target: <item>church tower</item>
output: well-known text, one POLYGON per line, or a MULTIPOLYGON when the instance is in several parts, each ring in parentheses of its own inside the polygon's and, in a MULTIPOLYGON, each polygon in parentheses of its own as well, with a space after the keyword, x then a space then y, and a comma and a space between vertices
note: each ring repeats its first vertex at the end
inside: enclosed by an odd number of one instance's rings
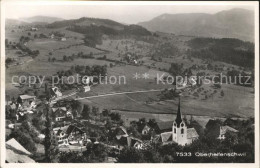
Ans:
POLYGON ((172 140, 180 145, 185 145, 187 142, 187 127, 183 119, 182 118, 182 117, 180 109, 180 98, 179 96, 179 101, 177 115, 175 121, 173 122, 172 133, 172 138, 173 138, 172 140))

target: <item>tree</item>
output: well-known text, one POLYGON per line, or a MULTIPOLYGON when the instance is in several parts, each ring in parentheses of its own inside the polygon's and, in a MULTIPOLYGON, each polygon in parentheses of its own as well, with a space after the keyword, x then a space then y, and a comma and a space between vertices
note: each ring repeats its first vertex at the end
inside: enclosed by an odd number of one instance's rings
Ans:
POLYGON ((93 115, 96 116, 98 115, 99 109, 98 107, 93 106, 92 111, 93 115))
POLYGON ((36 152, 37 148, 36 149, 35 143, 32 138, 29 134, 27 130, 19 128, 18 130, 14 130, 10 135, 9 137, 11 138, 15 138, 24 148, 31 152, 36 152))
POLYGON ((118 162, 121 163, 144 163, 145 161, 144 162, 144 157, 143 153, 136 149, 132 147, 127 147, 123 149, 118 157, 118 162))
POLYGON ((57 142, 54 135, 53 134, 52 126, 51 122, 51 118, 50 118, 49 114, 51 111, 51 107, 50 109, 49 105, 46 105, 46 112, 45 133, 44 145, 45 149, 45 160, 48 164, 49 163, 57 162, 57 158, 59 150, 58 150, 57 146, 57 142))
POLYGON ((63 56, 63 61, 67 61, 68 60, 66 55, 63 56))
MULTIPOLYGON (((35 90, 34 94, 37 98, 39 95, 39 94, 37 90, 35 90)), ((35 86, 35 85, 34 84, 34 86, 35 86)))
POLYGON ((5 46, 8 47, 9 45, 8 46, 9 42, 8 39, 5 39, 5 46))
POLYGON ((224 91, 222 89, 221 91, 221 95, 223 98, 224 94, 224 91))
POLYGON ((79 116, 79 115, 82 111, 83 110, 83 106, 82 103, 77 100, 73 100, 71 104, 73 116, 75 117, 79 116))
POLYGON ((89 119, 90 117, 90 107, 86 104, 85 104, 82 111, 82 114, 81 114, 84 119, 89 119))

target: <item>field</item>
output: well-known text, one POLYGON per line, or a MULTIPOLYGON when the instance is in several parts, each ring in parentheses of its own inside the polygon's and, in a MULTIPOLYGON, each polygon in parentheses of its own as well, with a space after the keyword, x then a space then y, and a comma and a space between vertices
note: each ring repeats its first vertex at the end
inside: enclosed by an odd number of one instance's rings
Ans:
MULTIPOLYGON (((14 58, 19 65, 15 64, 6 69, 6 94, 13 96, 23 93, 23 90, 18 88, 11 84, 12 75, 51 75, 63 70, 67 70, 73 65, 107 65, 108 69, 108 77, 113 76, 121 79, 120 84, 118 80, 115 84, 108 83, 98 85, 91 87, 91 91, 86 93, 79 93, 72 98, 79 98, 124 92, 149 91, 145 93, 130 93, 80 100, 81 102, 100 106, 100 107, 114 110, 130 119, 143 117, 152 118, 158 118, 162 120, 172 119, 171 115, 176 114, 177 106, 177 100, 161 101, 159 98, 160 90, 173 88, 173 85, 157 84, 156 81, 157 74, 160 75, 164 73, 167 75, 166 71, 170 68, 171 63, 183 64, 184 68, 188 68, 192 65, 203 65, 204 61, 195 58, 189 59, 185 58, 183 54, 169 58, 164 57, 161 61, 155 61, 150 58, 150 51, 154 48, 154 44, 134 39, 117 39, 104 37, 103 43, 95 48, 89 47, 82 44, 84 35, 63 29, 55 29, 41 28, 37 31, 32 33, 31 38, 35 34, 43 33, 47 35, 55 31, 59 31, 65 34, 67 41, 61 41, 49 38, 37 39, 32 38, 26 45, 33 50, 39 50, 40 54, 34 59, 27 55, 23 56, 17 54, 18 49, 6 49, 6 58, 14 58), (115 65, 111 60, 121 61, 127 53, 136 54, 139 61, 143 61, 142 65, 119 64, 115 65), (81 52, 86 54, 93 53, 95 58, 91 59, 76 58, 72 61, 63 62, 63 55, 70 56, 81 52), (101 60, 96 58, 106 55, 107 60, 101 60), (49 57, 57 60, 53 62, 47 61, 49 57), (150 75, 145 79, 143 75, 146 73, 150 75), (138 79, 133 78, 135 74, 139 75, 138 79), (111 62, 114 66, 110 67, 111 62)), ((253 88, 231 85, 222 85, 222 88, 217 90, 214 95, 206 99, 204 93, 200 93, 198 97, 193 97, 194 91, 185 91, 182 100, 182 112, 187 115, 204 116, 207 118, 218 117, 250 117, 254 116, 254 92, 253 88), (220 90, 224 91, 225 95, 220 97, 220 90)), ((182 51, 189 49, 186 42, 194 37, 169 35, 165 34, 158 40, 159 43, 165 40, 173 43, 182 51)), ((6 31, 6 37, 9 41, 17 43, 21 36, 27 36, 28 33, 27 28, 20 28, 14 27, 6 31)), ((239 68, 236 66, 219 62, 213 62, 212 65, 222 65, 229 68, 239 68)), ((211 86, 203 85, 202 88, 211 92, 215 91, 211 86)), ((205 70, 204 73, 215 74, 219 72, 205 70)), ((200 71, 192 71, 195 74, 200 71)))

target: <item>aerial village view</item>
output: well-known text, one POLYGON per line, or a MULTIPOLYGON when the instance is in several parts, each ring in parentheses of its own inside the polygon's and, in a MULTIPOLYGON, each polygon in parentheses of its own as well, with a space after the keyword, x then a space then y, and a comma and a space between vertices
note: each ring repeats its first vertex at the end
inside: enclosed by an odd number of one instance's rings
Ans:
POLYGON ((205 11, 201 8, 195 11, 196 7, 179 6, 179 10, 170 10, 166 6, 154 7, 158 14, 147 12, 148 18, 139 17, 133 18, 126 12, 147 10, 148 6, 130 6, 127 10, 122 6, 104 7, 103 16, 101 10, 102 6, 50 6, 46 7, 32 6, 19 7, 10 5, 6 7, 5 34, 5 133, 6 163, 255 163, 255 103, 255 76, 254 9, 231 7, 205 7, 205 11), (104 10, 115 10, 119 16, 121 7, 126 13, 117 19, 104 10), (210 14, 206 8, 215 9, 210 14), (70 14, 65 11, 73 8, 70 14))

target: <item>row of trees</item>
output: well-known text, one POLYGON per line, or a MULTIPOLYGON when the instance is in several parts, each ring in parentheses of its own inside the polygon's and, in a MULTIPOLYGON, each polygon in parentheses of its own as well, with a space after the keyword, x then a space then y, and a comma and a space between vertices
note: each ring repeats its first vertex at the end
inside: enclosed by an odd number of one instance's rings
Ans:
POLYGON ((225 38, 221 39, 203 38, 196 38, 189 41, 188 44, 192 49, 189 49, 186 53, 188 57, 194 57, 202 59, 209 59, 215 61, 221 61, 232 64, 244 67, 253 68, 254 66, 254 45, 253 43, 245 42, 242 41, 237 39, 229 39, 225 38))

